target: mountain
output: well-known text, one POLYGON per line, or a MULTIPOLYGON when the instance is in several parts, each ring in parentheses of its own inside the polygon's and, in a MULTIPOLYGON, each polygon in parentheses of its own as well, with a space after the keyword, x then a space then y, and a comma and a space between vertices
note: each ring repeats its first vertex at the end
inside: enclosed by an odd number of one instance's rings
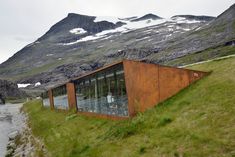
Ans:
MULTIPOLYGON (((173 60, 179 57, 183 57, 187 55, 192 54, 196 52, 197 54, 201 53, 201 57, 194 59, 195 62, 204 60, 201 58, 203 55, 202 53, 207 53, 207 51, 202 51, 205 50, 212 49, 224 46, 234 46, 235 40, 235 4, 234 4, 227 10, 220 15, 209 23, 200 27, 198 27, 195 31, 191 31, 186 33, 181 36, 169 41, 166 45, 164 49, 165 53, 164 54, 164 58, 157 58, 164 61, 162 62, 166 62, 170 60, 173 60), (175 56, 171 55, 173 54, 177 54, 175 56)), ((220 55, 215 52, 211 52, 210 54, 206 54, 206 55, 210 55, 211 59, 212 57, 220 55)))
POLYGON ((208 16, 201 16, 187 15, 177 15, 172 17, 173 18, 184 18, 192 20, 197 20, 204 21, 202 20, 206 21, 210 21, 214 19, 214 17, 208 16))
POLYGON ((51 27, 44 35, 34 42, 28 45, 14 55, 8 60, 0 65, 0 78, 11 79, 19 83, 29 83, 34 84, 40 81, 42 85, 38 87, 30 87, 31 89, 49 87, 66 81, 71 78, 79 76, 88 71, 96 69, 105 65, 124 58, 156 63, 171 65, 180 65, 203 60, 232 53, 233 47, 231 48, 235 40, 235 16, 234 12, 235 8, 234 5, 216 18, 207 16, 181 15, 174 16, 169 19, 165 19, 153 14, 148 14, 141 17, 136 16, 127 18, 105 17, 88 16, 71 13, 66 17, 51 27), (229 53, 226 49, 230 49, 229 53))
POLYGON ((25 92, 20 90, 15 83, 5 80, 0 80, 0 102, 2 98, 3 99, 7 98, 10 99, 15 99, 22 98, 26 97, 26 93, 25 92))
POLYGON ((137 21, 148 20, 152 19, 153 20, 162 19, 162 18, 156 15, 149 13, 151 14, 147 14, 139 18, 134 19, 130 20, 133 22, 137 21))

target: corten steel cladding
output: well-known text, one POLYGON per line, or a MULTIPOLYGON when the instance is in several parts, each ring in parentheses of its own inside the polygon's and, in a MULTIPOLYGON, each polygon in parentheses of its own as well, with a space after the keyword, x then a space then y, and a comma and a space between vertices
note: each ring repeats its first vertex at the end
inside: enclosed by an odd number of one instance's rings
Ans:
POLYGON ((184 88, 188 86, 194 82, 200 79, 204 76, 208 75, 210 73, 198 71, 185 69, 171 67, 163 66, 159 65, 159 72, 160 96, 160 102, 161 102, 174 95, 184 88))
MULTIPOLYGON (((133 117, 136 113, 145 111, 146 109, 151 108, 161 102, 174 95, 181 90, 197 80, 198 80, 209 73, 204 72, 192 70, 177 68, 146 63, 135 61, 127 60, 122 61, 124 62, 119 62, 103 67, 78 78, 74 79, 75 80, 79 79, 88 75, 93 74, 100 71, 116 65, 123 64, 124 70, 124 76, 126 85, 126 89, 128 100, 128 107, 129 117, 133 117)), ((69 109, 77 109, 76 92, 74 83, 66 83, 68 97, 69 109)), ((82 112, 78 112, 78 113, 90 116, 93 116, 101 118, 114 119, 123 119, 122 117, 100 114, 96 113, 82 112)), ((50 89, 48 93, 49 95, 51 109, 54 109, 53 93, 50 89)))
POLYGON ((207 73, 198 71, 170 67, 153 64, 125 60, 123 61, 125 74, 127 94, 128 96, 128 101, 129 115, 134 116, 138 112, 142 112, 149 108, 154 106, 172 96, 190 84, 208 74, 207 73))
POLYGON ((66 84, 68 99, 69 109, 76 109, 76 94, 74 93, 76 93, 75 88, 75 87, 74 83, 68 83, 66 84))
POLYGON ((169 67, 159 66, 159 73, 160 95, 160 100, 159 102, 163 101, 170 97, 174 95, 182 89, 188 86, 189 84, 189 80, 188 71, 183 69, 178 69, 169 67))
POLYGON ((54 108, 54 102, 52 89, 51 88, 48 92, 49 99, 50 103, 50 107, 52 111, 54 108))
POLYGON ((196 81, 209 74, 211 72, 205 72, 192 70, 188 70, 189 76, 189 80, 190 84, 196 81))
POLYGON ((147 108, 149 108, 156 104, 159 100, 159 96, 158 71, 158 66, 157 66, 153 64, 149 64, 138 62, 125 60, 123 63, 124 65, 124 70, 128 100, 129 116, 133 116, 138 112, 142 112, 147 108))

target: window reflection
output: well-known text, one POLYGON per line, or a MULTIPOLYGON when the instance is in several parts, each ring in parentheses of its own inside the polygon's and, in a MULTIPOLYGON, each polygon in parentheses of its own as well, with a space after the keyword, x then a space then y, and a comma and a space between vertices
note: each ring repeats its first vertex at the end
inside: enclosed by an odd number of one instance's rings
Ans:
POLYGON ((75 82, 77 102, 77 105, 78 111, 87 112, 92 112, 111 115, 124 116, 128 116, 127 98, 123 67, 122 65, 119 65, 102 71, 90 76, 85 77, 80 79, 75 82))
POLYGON ((52 93, 53 92, 54 103, 54 107, 57 109, 68 109, 69 107, 68 103, 68 99, 66 85, 63 85, 61 86, 54 89, 53 89, 52 93))
POLYGON ((47 92, 42 93, 41 98, 42 96, 43 106, 46 107, 50 107, 50 103, 48 94, 48 90, 47 92))

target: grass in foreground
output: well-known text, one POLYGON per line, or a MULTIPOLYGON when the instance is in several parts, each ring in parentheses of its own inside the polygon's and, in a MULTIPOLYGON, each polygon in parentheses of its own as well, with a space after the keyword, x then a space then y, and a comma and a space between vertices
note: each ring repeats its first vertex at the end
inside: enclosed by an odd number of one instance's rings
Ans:
POLYGON ((130 120, 124 121, 117 121, 105 120, 74 115, 73 113, 67 113, 52 111, 42 108, 39 101, 34 101, 24 105, 24 109, 29 115, 29 123, 32 128, 33 133, 45 142, 46 147, 53 157, 120 157, 133 157, 144 156, 142 157, 169 156, 224 156, 229 157, 235 156, 235 67, 235 58, 225 59, 191 67, 191 69, 203 70, 208 71, 213 70, 213 73, 207 77, 197 82, 170 99, 152 109, 145 112, 130 120))

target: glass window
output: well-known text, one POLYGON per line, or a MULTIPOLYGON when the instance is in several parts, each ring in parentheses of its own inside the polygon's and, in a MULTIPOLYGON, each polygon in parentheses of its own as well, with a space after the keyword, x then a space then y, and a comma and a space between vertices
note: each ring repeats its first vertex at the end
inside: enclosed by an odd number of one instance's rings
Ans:
POLYGON ((53 94, 54 102, 54 107, 57 109, 68 109, 69 107, 68 103, 68 99, 66 85, 62 85, 62 86, 56 88, 52 90, 53 94))
POLYGON ((49 91, 42 93, 42 99, 44 108, 45 107, 50 107, 50 104, 48 92, 49 91))
POLYGON ((123 65, 121 64, 107 69, 105 69, 90 76, 85 77, 75 81, 78 111, 93 112, 103 114, 113 115, 120 116, 128 116, 128 105, 126 91, 125 81, 124 76, 123 65))

